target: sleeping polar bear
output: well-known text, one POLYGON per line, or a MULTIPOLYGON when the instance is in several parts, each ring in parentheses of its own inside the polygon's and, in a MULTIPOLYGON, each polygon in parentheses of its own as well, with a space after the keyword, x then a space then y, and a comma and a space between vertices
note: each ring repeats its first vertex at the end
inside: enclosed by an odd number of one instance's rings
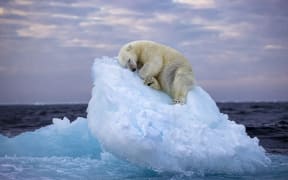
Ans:
POLYGON ((133 72, 139 69, 139 76, 144 80, 144 84, 158 90, 162 90, 168 94, 172 98, 174 103, 179 104, 185 104, 188 92, 194 83, 194 78, 191 65, 187 59, 180 53, 177 50, 155 42, 142 40, 140 41, 136 41, 130 42, 124 45, 119 51, 118 60, 121 66, 128 68, 133 72))

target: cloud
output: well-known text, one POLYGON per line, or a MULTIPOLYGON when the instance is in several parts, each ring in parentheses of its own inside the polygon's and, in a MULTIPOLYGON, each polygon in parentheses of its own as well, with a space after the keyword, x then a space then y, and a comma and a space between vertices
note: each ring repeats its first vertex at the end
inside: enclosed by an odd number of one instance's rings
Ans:
POLYGON ((4 15, 4 8, 0 7, 0 16, 4 15))
POLYGON ((288 47, 283 46, 278 44, 268 44, 264 46, 264 49, 267 50, 287 50, 288 48, 288 47))
POLYGON ((148 33, 150 32, 152 28, 149 24, 150 19, 149 16, 140 18, 142 14, 136 11, 124 8, 121 8, 109 6, 102 6, 98 11, 88 14, 79 24, 84 27, 95 26, 108 26, 112 28, 122 29, 123 33, 125 30, 127 35, 129 32, 134 33, 143 34, 148 33))
POLYGON ((202 9, 211 8, 215 8, 216 6, 216 4, 214 0, 172 0, 172 2, 180 4, 188 5, 196 9, 202 9))
POLYGON ((41 38, 46 38, 53 37, 56 31, 56 25, 37 24, 32 24, 27 27, 17 30, 18 35, 22 37, 26 37, 41 38))
POLYGON ((114 49, 116 45, 114 44, 109 44, 97 43, 97 41, 83 39, 79 39, 75 38, 74 39, 70 39, 65 41, 63 44, 64 47, 81 47, 86 48, 103 49, 114 49))
POLYGON ((72 20, 77 20, 81 19, 81 17, 76 15, 61 14, 52 14, 51 17, 54 18, 58 18, 72 20))
POLYGON ((24 6, 28 5, 32 5, 34 2, 30 0, 13 0, 12 2, 17 5, 26 5, 24 6))
POLYGON ((177 15, 169 13, 156 13, 155 12, 154 17, 150 18, 156 23, 156 22, 160 22, 169 23, 169 24, 173 23, 178 20, 178 19, 177 15))
POLYGON ((211 20, 206 18, 200 17, 193 17, 189 20, 184 20, 187 22, 193 25, 197 25, 200 26, 201 29, 205 31, 205 30, 217 32, 219 38, 228 39, 237 39, 241 38, 254 28, 254 25, 248 22, 230 22, 224 19, 215 20, 211 20))

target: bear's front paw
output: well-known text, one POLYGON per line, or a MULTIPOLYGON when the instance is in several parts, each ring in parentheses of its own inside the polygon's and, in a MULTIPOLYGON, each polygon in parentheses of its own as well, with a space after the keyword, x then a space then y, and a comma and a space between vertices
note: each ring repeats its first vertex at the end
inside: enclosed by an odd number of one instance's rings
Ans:
POLYGON ((159 89, 161 88, 157 80, 153 77, 149 78, 147 78, 144 80, 144 84, 148 86, 157 90, 161 90, 159 89))
POLYGON ((151 76, 150 78, 146 78, 144 81, 144 84, 148 86, 151 86, 153 83, 153 78, 151 76))
POLYGON ((184 100, 176 99, 174 99, 173 102, 173 104, 177 104, 184 105, 185 104, 184 100))

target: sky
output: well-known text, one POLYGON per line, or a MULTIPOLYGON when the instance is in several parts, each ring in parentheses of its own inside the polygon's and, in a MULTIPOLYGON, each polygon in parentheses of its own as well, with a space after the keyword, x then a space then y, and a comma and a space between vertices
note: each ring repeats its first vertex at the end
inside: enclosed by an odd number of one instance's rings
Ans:
POLYGON ((217 101, 288 101, 288 0, 140 0, 98 0, 1 0, 0 5, 0 104, 22 104, 87 103, 91 96, 92 80, 91 69, 94 59, 104 56, 115 57, 123 44, 135 40, 151 40, 168 45, 178 50, 186 56, 192 64, 197 84, 201 86, 217 101))

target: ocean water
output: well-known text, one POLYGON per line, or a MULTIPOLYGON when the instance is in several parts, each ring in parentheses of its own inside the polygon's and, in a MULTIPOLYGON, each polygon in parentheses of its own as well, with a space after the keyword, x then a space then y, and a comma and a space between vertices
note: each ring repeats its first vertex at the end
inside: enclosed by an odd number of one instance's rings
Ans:
POLYGON ((167 172, 159 172, 152 169, 135 165, 116 157, 102 149, 89 132, 85 118, 77 118, 87 116, 86 110, 87 104, 61 105, 34 105, 0 106, 0 132, 2 135, 0 139, 0 179, 98 179, 234 179, 286 179, 288 176, 288 110, 288 103, 216 103, 222 112, 228 114, 230 118, 241 124, 245 124, 247 133, 252 137, 256 136, 260 139, 260 143, 266 150, 272 162, 271 166, 265 172, 238 174, 191 174, 167 172), (62 119, 67 116, 71 121, 77 122, 75 129, 65 130, 61 133, 61 129, 55 132, 52 131, 53 124, 52 119, 57 118, 62 119), (73 150, 80 146, 81 150, 77 152, 73 150), (77 140, 77 137, 85 137, 84 140, 77 140), (51 131, 56 138, 52 141, 51 131), (50 143, 46 142, 49 138, 50 143), (12 139, 14 139, 14 147, 13 144, 12 139))
MULTIPOLYGON (((247 133, 252 137, 256 136, 260 139, 260 143, 265 149, 269 153, 288 155, 288 102, 257 102, 251 103, 247 102, 237 103, 232 103, 226 102, 224 103, 217 103, 218 106, 223 113, 228 114, 230 118, 238 123, 245 125, 247 133)), ((79 117, 84 117, 88 116, 86 111, 88 104, 64 104, 62 105, 0 105, 0 133, 7 137, 14 137, 25 132, 34 131, 42 127, 52 124, 52 118, 58 118, 62 119, 65 117, 72 121, 73 121, 79 117)))

